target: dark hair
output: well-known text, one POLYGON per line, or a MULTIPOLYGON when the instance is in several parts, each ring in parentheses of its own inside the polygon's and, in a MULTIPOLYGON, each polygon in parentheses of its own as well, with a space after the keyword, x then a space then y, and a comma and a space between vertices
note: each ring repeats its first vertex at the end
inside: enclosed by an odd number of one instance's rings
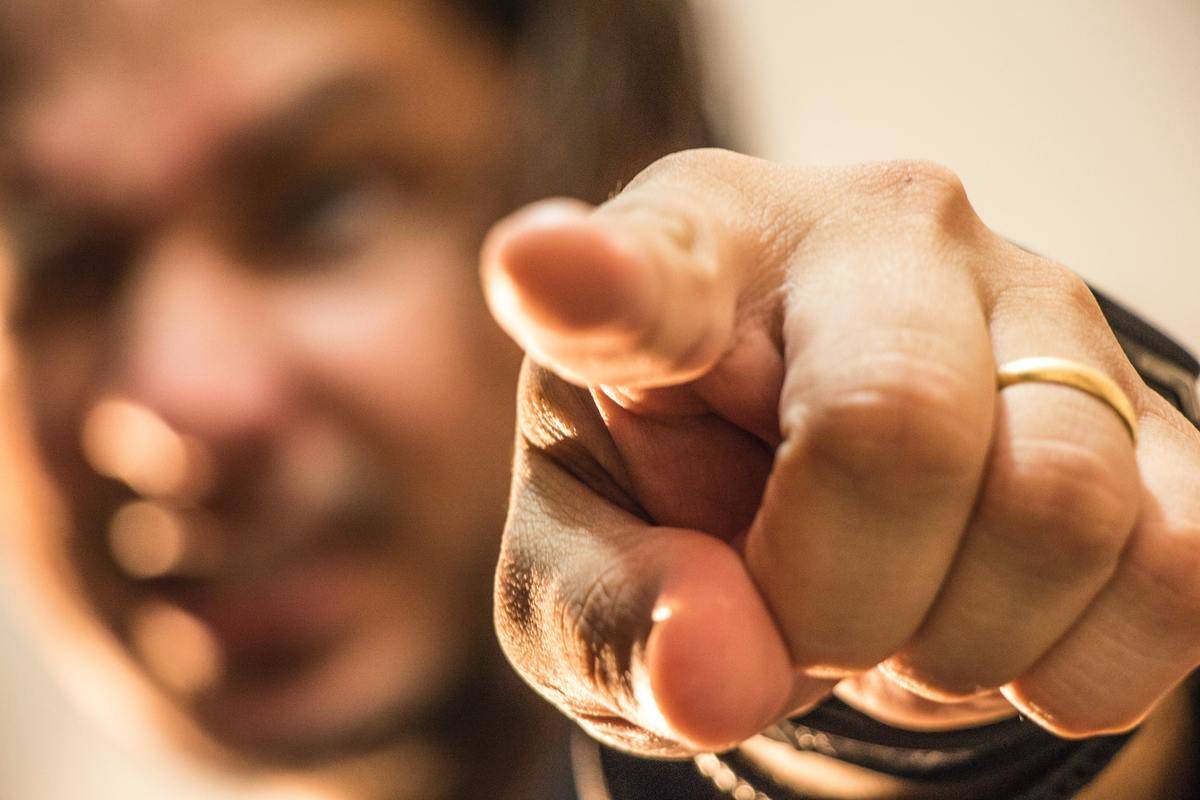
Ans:
POLYGON ((526 152, 522 153, 517 201, 548 194, 570 194, 594 201, 602 200, 652 160, 676 150, 716 144, 706 108, 701 65, 693 22, 685 0, 458 0, 465 10, 501 37, 524 72, 527 90, 526 106, 522 109, 526 152))
MULTIPOLYGON (((454 4, 486 33, 497 36, 523 75, 525 89, 520 122, 524 129, 513 203, 553 194, 569 194, 593 201, 602 200, 654 159, 680 149, 715 144, 704 104, 701 67, 692 22, 685 0, 454 0, 454 4)), ((0 0, 0 110, 2 114, 8 81, 16 76, 12 49, 5 46, 6 0, 0 0)), ((4 178, 4 156, 0 152, 0 179, 4 178)))
POLYGON ((533 7, 543 4, 527 0, 456 0, 465 11, 505 38, 512 38, 519 30, 533 7))

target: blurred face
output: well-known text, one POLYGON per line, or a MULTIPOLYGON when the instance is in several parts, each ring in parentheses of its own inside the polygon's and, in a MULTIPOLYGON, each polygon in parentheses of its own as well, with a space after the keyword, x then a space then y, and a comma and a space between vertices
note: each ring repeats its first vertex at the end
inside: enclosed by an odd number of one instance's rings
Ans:
POLYGON ((255 757, 300 759, 413 725, 460 683, 487 636, 487 577, 503 511, 515 356, 484 321, 473 268, 479 233, 501 207, 512 98, 499 51, 438 2, 247 0, 197 3, 92 1, 63 8, 34 3, 21 33, 29 69, 7 126, 17 142, 14 238, 19 255, 17 329, 25 388, 45 461, 72 520, 54 556, 69 566, 63 577, 154 686, 216 740, 255 757))

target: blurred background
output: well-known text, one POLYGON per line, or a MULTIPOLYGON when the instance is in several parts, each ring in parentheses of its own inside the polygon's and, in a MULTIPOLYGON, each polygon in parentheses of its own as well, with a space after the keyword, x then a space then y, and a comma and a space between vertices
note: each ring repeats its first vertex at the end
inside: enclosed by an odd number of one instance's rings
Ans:
POLYGON ((1150 317, 1194 348, 1200 345, 1200 53, 1200 5, 1192 0, 1153 0, 1139 4, 1075 0, 962 3, 940 0, 906 3, 761 0, 739 3, 708 0, 702 3, 720 40, 722 97, 737 106, 758 154, 788 162, 833 163, 899 158, 929 158, 957 170, 983 220, 1010 239, 1061 262, 1150 317))
MULTIPOLYGON (((906 3, 817 0, 696 0, 711 71, 710 86, 717 106, 750 152, 780 161, 820 164, 898 158, 932 158, 958 171, 980 215, 995 229, 1024 246, 1061 261, 1164 327, 1192 350, 1200 350, 1200 4, 1193 0, 1153 0, 1131 3, 1074 0, 973 3, 939 0, 906 3)), ((244 785, 181 760, 151 743, 114 743, 73 707, 46 673, 23 622, 13 589, 18 578, 0 563, 0 800, 146 798, 303 797, 291 788, 244 785)), ((0 422, 3 526, 21 526, 20 482, 25 469, 11 451, 13 422, 0 422)), ((9 360, 0 349, 0 380, 8 390, 9 360)))

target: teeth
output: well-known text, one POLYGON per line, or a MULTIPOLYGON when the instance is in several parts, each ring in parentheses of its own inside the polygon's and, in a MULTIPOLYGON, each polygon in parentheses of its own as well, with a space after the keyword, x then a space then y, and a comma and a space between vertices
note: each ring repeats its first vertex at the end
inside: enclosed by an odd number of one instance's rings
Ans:
POLYGON ((147 407, 116 397, 109 397, 96 404, 85 417, 81 433, 81 444, 85 459, 97 473, 122 481, 138 494, 150 497, 169 497, 181 500, 197 500, 209 490, 212 476, 211 460, 205 448, 193 438, 179 434, 147 407))
POLYGON ((150 672, 170 690, 185 695, 195 695, 214 685, 221 677, 224 670, 223 653, 211 630, 195 616, 174 605, 161 602, 147 602, 132 615, 130 626, 133 647, 150 672))
POLYGON ((109 531, 109 546, 114 559, 124 572, 134 578, 156 578, 173 572, 182 560, 186 547, 186 537, 182 521, 177 514, 160 505, 139 500, 122 506, 111 519, 109 531))
POLYGON ((128 576, 139 579, 149 579, 172 575, 200 575, 211 571, 217 565, 218 557, 215 537, 209 535, 198 519, 198 512, 191 512, 187 517, 163 504, 150 501, 134 501, 120 507, 110 520, 108 543, 114 561, 128 576))

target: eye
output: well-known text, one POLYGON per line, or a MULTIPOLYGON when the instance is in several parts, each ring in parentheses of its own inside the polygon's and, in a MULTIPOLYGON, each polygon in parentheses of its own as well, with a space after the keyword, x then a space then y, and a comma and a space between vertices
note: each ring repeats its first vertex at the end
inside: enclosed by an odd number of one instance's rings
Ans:
POLYGON ((349 258, 367 247, 384 222, 395 201, 395 192, 383 177, 363 169, 336 169, 307 176, 281 191, 267 220, 266 244, 289 260, 297 260, 315 265, 349 258))
POLYGON ((50 247, 37 248, 17 260, 21 268, 17 271, 16 294, 13 311, 14 325, 19 329, 52 324, 57 320, 104 313, 117 302, 134 257, 132 243, 114 232, 106 235, 85 236, 54 243, 50 247))

